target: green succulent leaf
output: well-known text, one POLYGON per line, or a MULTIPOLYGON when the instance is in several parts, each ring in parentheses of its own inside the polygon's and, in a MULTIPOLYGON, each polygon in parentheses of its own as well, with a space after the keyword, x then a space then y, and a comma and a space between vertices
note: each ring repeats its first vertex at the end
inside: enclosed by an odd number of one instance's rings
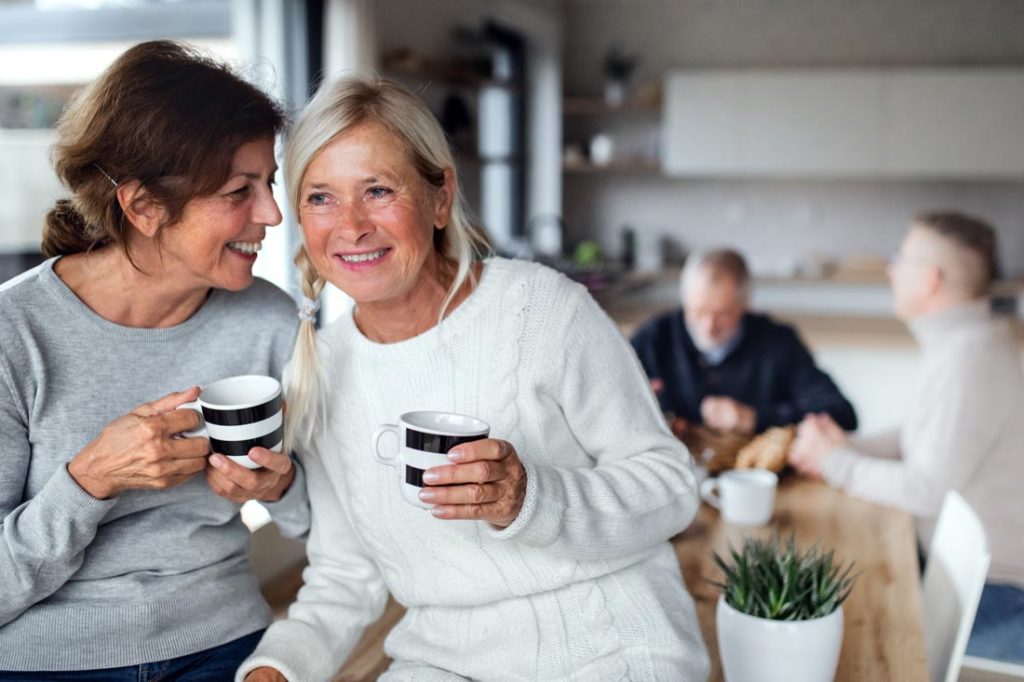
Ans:
POLYGON ((803 552, 797 547, 794 534, 790 534, 784 543, 776 532, 769 541, 747 537, 739 548, 728 545, 725 557, 715 552, 713 559, 724 575, 722 582, 711 582, 722 591, 727 603, 738 611, 757 617, 775 620, 796 621, 823 617, 835 611, 848 597, 857 576, 852 573, 854 563, 842 564, 836 561, 834 550, 824 550, 816 544, 803 552))

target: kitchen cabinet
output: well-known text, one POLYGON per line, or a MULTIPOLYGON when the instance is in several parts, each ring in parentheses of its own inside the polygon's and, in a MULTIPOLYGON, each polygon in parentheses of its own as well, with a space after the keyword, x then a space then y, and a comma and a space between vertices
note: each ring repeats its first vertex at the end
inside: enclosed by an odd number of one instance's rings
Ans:
POLYGON ((1024 178, 1024 69, 918 69, 908 70, 846 69, 838 70, 716 71, 682 71, 669 74, 665 87, 663 171, 672 176, 795 177, 1024 178))
POLYGON ((1007 69, 950 70, 929 72, 899 71, 884 77, 886 111, 884 132, 886 144, 885 166, 890 174, 969 177, 1024 177, 1024 71, 1007 69))

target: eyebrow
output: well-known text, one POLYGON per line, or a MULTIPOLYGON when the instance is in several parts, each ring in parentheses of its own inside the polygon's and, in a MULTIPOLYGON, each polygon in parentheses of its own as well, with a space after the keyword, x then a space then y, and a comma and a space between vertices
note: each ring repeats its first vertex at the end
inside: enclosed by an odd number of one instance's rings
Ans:
MULTIPOLYGON (((244 171, 242 172, 233 173, 232 177, 244 177, 248 179, 252 179, 257 180, 263 176, 257 172, 244 171)), ((272 176, 276 174, 279 169, 277 166, 274 166, 270 174, 272 176)))
MULTIPOLYGON (((315 182, 304 185, 310 189, 318 190, 330 188, 333 185, 329 182, 315 182)), ((380 177, 376 176, 368 176, 359 180, 359 184, 374 184, 382 181, 380 177)))

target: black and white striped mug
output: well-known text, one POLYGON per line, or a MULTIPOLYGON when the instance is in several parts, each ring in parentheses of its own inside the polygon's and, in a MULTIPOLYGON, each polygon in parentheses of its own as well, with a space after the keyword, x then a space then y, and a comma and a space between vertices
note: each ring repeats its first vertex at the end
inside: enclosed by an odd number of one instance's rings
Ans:
POLYGON ((380 463, 394 467, 398 470, 401 494, 406 501, 415 506, 428 509, 434 506, 419 500, 419 493, 423 486, 422 476, 426 469, 451 463, 447 456, 448 452, 457 445, 487 438, 489 434, 489 425, 478 418, 458 414, 433 411, 416 411, 402 414, 399 419, 399 424, 384 424, 377 429, 373 436, 374 455, 380 463), (381 451, 381 438, 390 433, 397 437, 399 446, 396 454, 388 456, 381 451))
POLYGON ((248 458, 250 448, 260 446, 279 453, 283 445, 283 421, 281 383, 272 377, 255 375, 244 375, 222 379, 203 388, 197 401, 179 407, 196 410, 202 416, 204 424, 200 428, 182 435, 189 437, 206 437, 210 440, 211 451, 226 456, 246 468, 255 469, 261 466, 248 458))

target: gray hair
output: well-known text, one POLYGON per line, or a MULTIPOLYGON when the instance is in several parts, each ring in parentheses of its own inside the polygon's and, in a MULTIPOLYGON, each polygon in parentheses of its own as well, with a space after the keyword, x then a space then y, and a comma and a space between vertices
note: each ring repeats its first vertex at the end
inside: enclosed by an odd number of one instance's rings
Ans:
MULTIPOLYGON (((324 147, 348 130, 365 123, 381 124, 402 143, 412 164, 430 187, 439 188, 444 185, 446 169, 455 172, 454 160, 444 133, 434 116, 421 100, 396 82, 374 77, 346 76, 324 84, 303 111, 286 145, 284 164, 288 194, 296 211, 301 204, 300 189, 307 167, 324 147)), ((313 321, 305 320, 301 323, 286 389, 289 404, 286 431, 311 438, 317 428, 326 425, 324 390, 313 321)), ((472 264, 490 252, 483 234, 471 224, 462 192, 456 188, 449 224, 442 230, 435 230, 435 245, 441 257, 455 265, 455 276, 441 307, 439 324, 455 295, 467 280, 472 278, 472 264)), ((303 244, 294 260, 300 271, 303 295, 314 300, 322 291, 325 281, 313 266, 303 244)))
POLYGON ((954 211, 936 211, 917 214, 914 219, 914 224, 922 227, 948 241, 959 253, 957 272, 945 274, 970 298, 980 298, 990 293, 994 281, 999 276, 998 251, 998 241, 995 229, 991 225, 976 217, 954 211))
POLYGON ((744 257, 737 251, 726 247, 717 249, 693 252, 687 259, 685 265, 680 276, 680 293, 684 298, 687 287, 704 271, 708 270, 715 281, 723 277, 731 278, 736 284, 740 295, 746 298, 750 293, 750 272, 744 257))

